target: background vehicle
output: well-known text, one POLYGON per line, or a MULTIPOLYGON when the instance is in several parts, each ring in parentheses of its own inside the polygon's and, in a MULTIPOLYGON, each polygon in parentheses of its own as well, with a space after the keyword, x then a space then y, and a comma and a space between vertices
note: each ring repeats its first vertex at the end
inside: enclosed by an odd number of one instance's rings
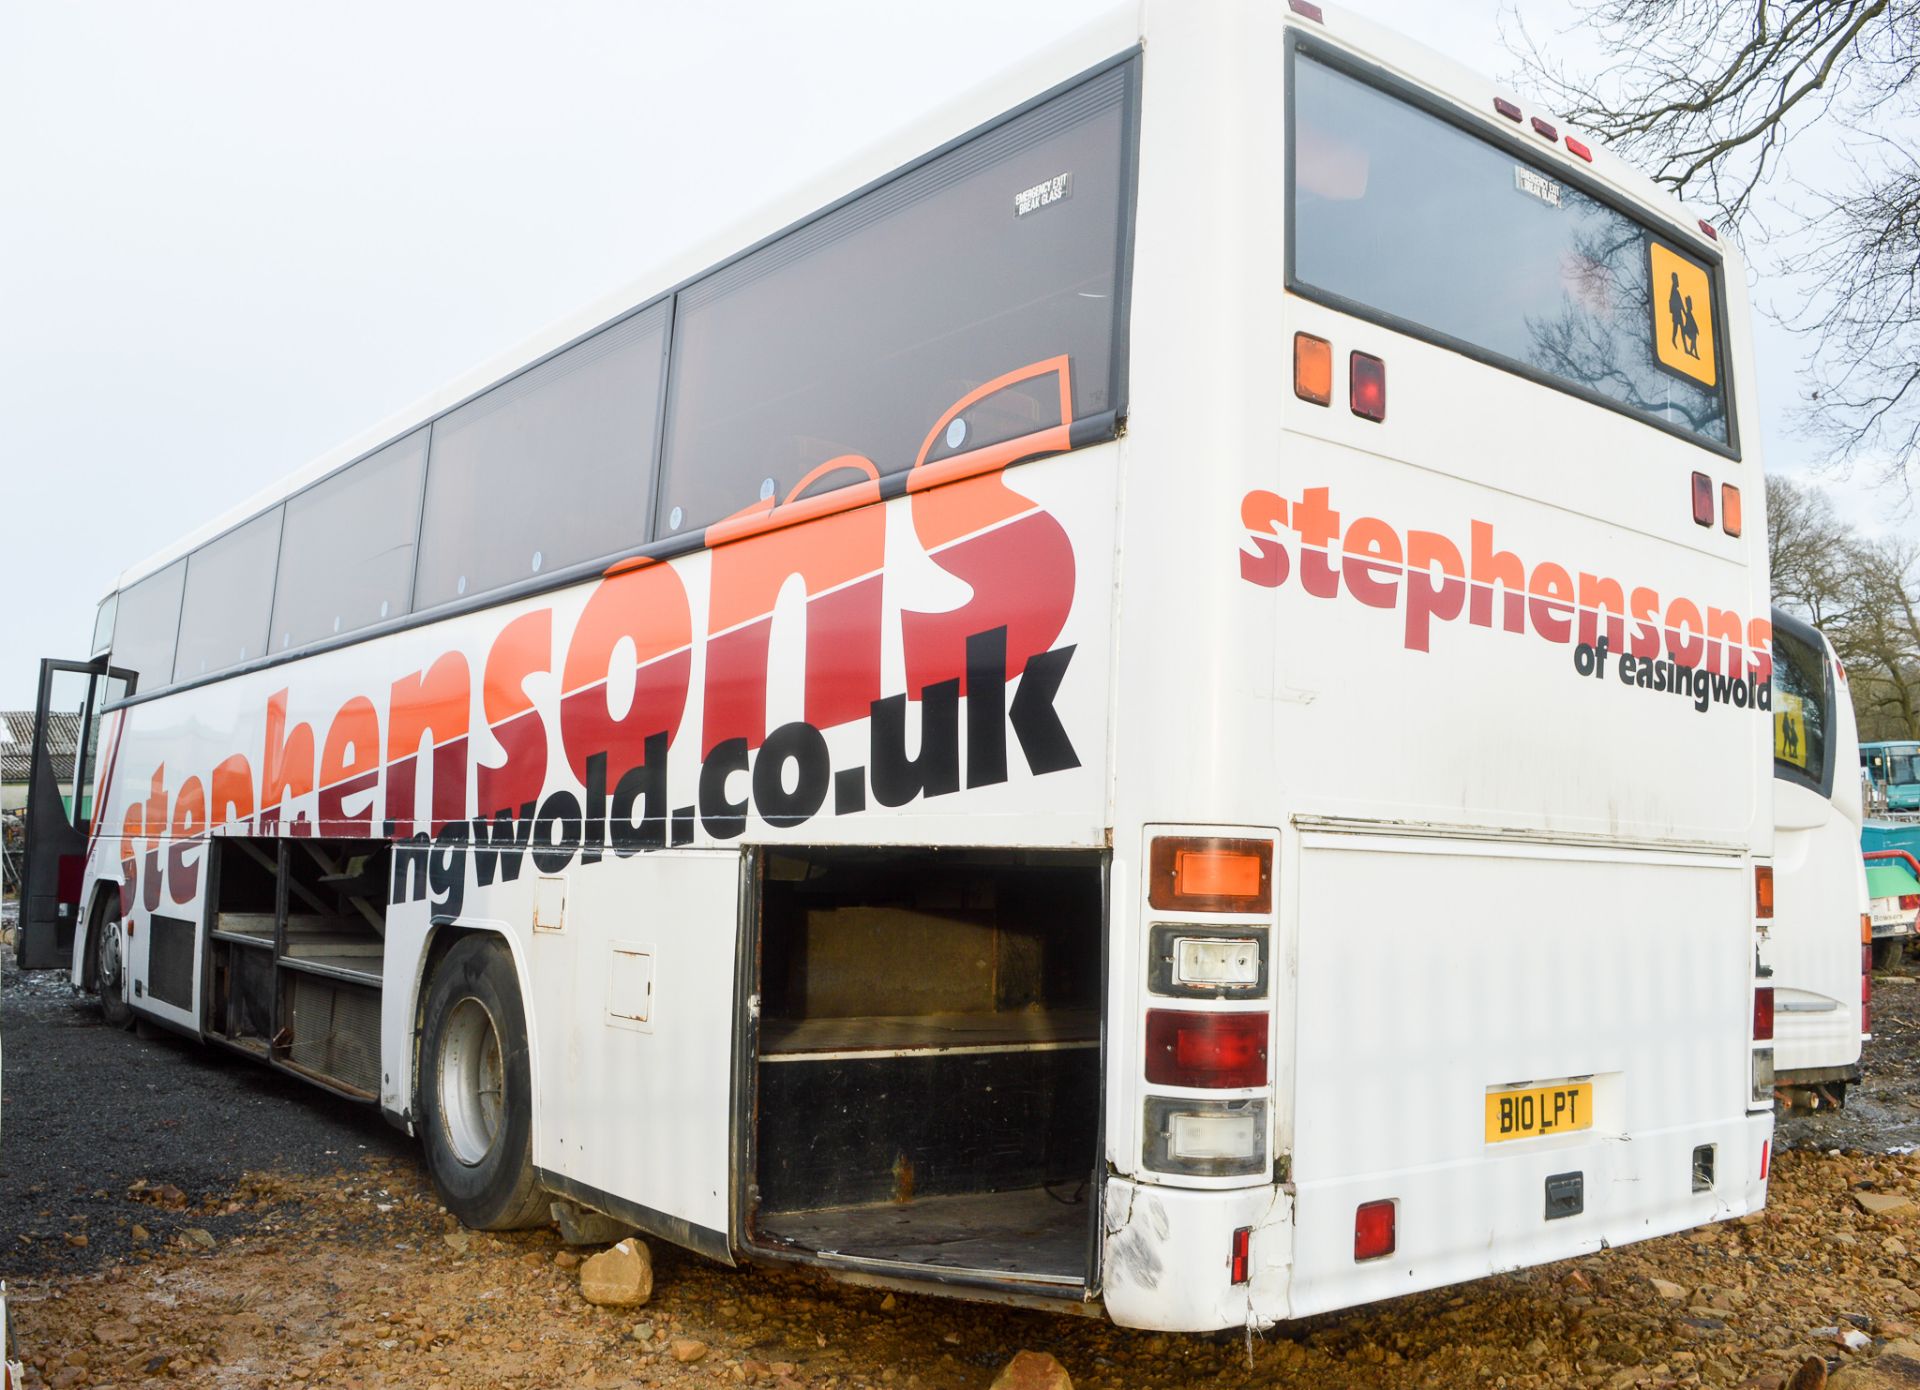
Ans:
POLYGON ((866 1280, 1103 1310, 1123 1324, 1201 1330, 1298 1317, 1739 1215, 1765 1200, 1774 1059, 1756 964, 1772 908, 1765 517, 1739 256, 1632 170, 1396 36, 1313 6, 1217 0, 1123 9, 499 361, 123 574, 92 663, 138 683, 107 715, 75 966, 112 1016, 139 1014, 373 1103, 418 1133, 447 1206, 476 1226, 526 1224, 558 1193, 723 1260, 797 1261, 866 1280))
POLYGON ((1920 812, 1920 742, 1895 741, 1862 744, 1860 756, 1861 765, 1872 781, 1882 809, 1893 812, 1920 812))
POLYGON ((1883 967, 1895 965, 1920 928, 1920 821, 1871 818, 1862 824, 1861 843, 1869 889, 1870 911, 1876 965, 1883 967))
POLYGON ((1773 986, 1776 1082, 1793 1104, 1812 1107, 1844 1104, 1846 1087, 1859 1079, 1863 1039, 1869 1022, 1872 952, 1867 943, 1867 892, 1859 848, 1862 811, 1859 780, 1854 775, 1857 727, 1842 668, 1821 632, 1776 607, 1773 611, 1773 712, 1775 721, 1774 852, 1775 911, 1769 950, 1773 986))

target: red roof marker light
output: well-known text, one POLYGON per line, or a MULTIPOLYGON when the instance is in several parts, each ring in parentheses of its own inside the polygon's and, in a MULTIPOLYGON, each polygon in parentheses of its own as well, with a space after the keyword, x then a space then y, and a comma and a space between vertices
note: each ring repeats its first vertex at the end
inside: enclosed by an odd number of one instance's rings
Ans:
POLYGON ((1592 162, 1593 157, 1590 148, 1583 142, 1569 134, 1565 139, 1565 144, 1571 153, 1587 162, 1592 162))
POLYGON ((1494 101, 1494 106, 1497 112, 1510 120, 1517 122, 1521 120, 1522 114, 1518 105, 1504 98, 1496 97, 1494 101))
POLYGON ((1540 117, 1536 116, 1531 119, 1532 128, 1540 135, 1550 141, 1558 141, 1558 130, 1550 123, 1540 117))
POLYGON ((1714 226, 1702 219, 1697 222, 1703 233, 1711 239, 1718 240, 1718 233, 1714 226))
POLYGON ((1289 0, 1289 7, 1294 13, 1314 22, 1320 23, 1324 22, 1323 12, 1320 5, 1313 3, 1309 0, 1289 0))

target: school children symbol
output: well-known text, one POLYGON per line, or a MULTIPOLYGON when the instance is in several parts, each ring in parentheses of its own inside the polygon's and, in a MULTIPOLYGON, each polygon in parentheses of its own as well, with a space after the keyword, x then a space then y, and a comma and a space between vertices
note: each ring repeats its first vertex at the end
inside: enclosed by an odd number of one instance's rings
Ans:
POLYGON ((1709 388, 1717 381, 1710 277, 1705 270, 1658 241, 1649 241, 1652 300, 1652 333, 1656 359, 1664 368, 1709 388))

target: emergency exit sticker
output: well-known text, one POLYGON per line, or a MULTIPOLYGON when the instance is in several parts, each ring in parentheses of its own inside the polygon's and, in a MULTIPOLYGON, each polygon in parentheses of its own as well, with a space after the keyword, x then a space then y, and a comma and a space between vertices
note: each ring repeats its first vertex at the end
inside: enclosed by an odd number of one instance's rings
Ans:
POLYGON ((1775 759, 1805 770, 1808 764, 1807 743, 1802 698, 1777 689, 1774 696, 1775 759))
POLYGON ((1667 369, 1710 388, 1717 382, 1710 278, 1707 271, 1658 241, 1649 241, 1652 313, 1651 331, 1657 361, 1667 369))

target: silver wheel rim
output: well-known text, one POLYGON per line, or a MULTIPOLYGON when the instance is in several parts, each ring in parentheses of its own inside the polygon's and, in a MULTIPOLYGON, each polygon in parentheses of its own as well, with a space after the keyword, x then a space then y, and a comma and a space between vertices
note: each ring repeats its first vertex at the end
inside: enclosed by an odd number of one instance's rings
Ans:
POLYGON ((99 988, 104 996, 117 996, 120 990, 121 970, 121 934, 119 919, 108 919, 102 923, 101 934, 97 955, 97 972, 99 988))
POLYGON ((504 1065, 498 1029, 490 1012, 478 999, 468 995, 455 1004, 442 1034, 437 1067, 439 1106, 448 1147, 459 1162, 468 1167, 479 1165, 493 1148, 502 1126, 504 1087, 504 1065))

